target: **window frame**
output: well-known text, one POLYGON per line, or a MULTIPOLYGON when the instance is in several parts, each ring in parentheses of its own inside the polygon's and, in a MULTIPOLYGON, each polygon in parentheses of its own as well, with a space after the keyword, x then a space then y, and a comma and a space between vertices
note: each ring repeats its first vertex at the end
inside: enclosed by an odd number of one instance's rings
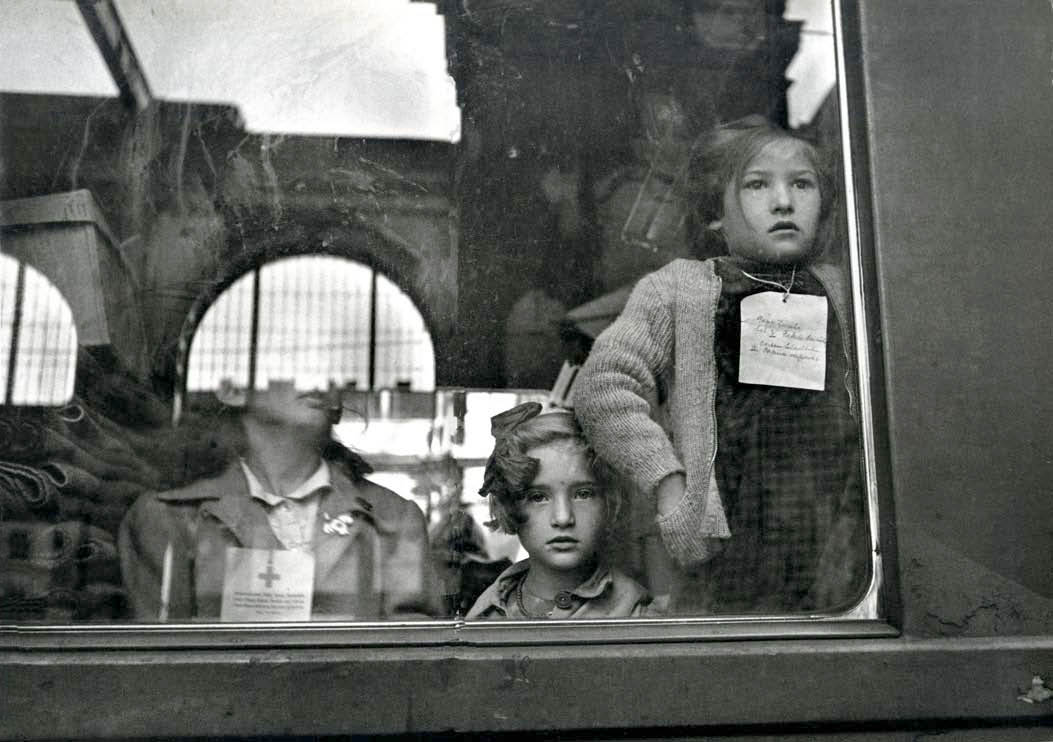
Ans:
MULTIPOLYGON (((845 612, 804 615, 722 616, 550 621, 481 622, 456 619, 404 622, 313 622, 306 624, 224 624, 216 623, 0 626, 0 648, 22 647, 40 649, 52 646, 83 649, 110 647, 148 649, 203 647, 271 648, 428 646, 591 645, 673 642, 895 637, 901 624, 895 565, 894 523, 890 485, 877 277, 868 207, 870 200, 860 64, 846 59, 846 30, 858 35, 858 18, 854 9, 846 21, 840 0, 833 0, 834 27, 848 240, 861 419, 872 551, 870 582, 864 596, 878 618, 853 618, 859 604, 845 612)), ((317 250, 309 246, 267 245, 243 255, 191 308, 180 337, 180 355, 185 360, 188 344, 211 302, 241 276, 273 260, 307 254, 327 254, 354 260, 391 277, 376 261, 343 249, 317 250)), ((179 366, 177 400, 185 396, 186 369, 179 366)), ((428 314, 410 293, 431 332, 428 314)))
POLYGON ((842 636, 719 637, 661 635, 644 623, 637 644, 612 632, 592 643, 558 625, 519 624, 499 628, 505 641, 470 643, 465 637, 481 633, 445 620, 406 626, 357 624, 354 632, 325 625, 298 625, 290 633, 275 625, 249 632, 236 626, 0 626, 0 734, 13 738, 81 738, 122 736, 407 734, 439 731, 494 736, 527 730, 568 732, 576 738, 639 737, 778 735, 884 738, 953 728, 978 730, 961 738, 1045 739, 1048 735, 1049 705, 1022 703, 1017 697, 1035 672, 1053 667, 1053 636, 920 638, 891 636, 904 624, 897 577, 887 409, 867 145, 860 3, 834 0, 840 84, 855 103, 841 113, 852 136, 844 141, 853 156, 851 184, 857 197, 853 231, 858 237, 864 307, 874 321, 866 337, 873 424, 870 443, 877 457, 869 485, 877 489, 877 532, 884 583, 881 599, 888 637, 874 636, 842 636), (40 704, 46 704, 47 723, 41 723, 40 704))
POLYGON ((311 735, 457 733, 568 732, 576 738, 623 738, 628 728, 639 737, 715 736, 767 733, 843 737, 850 732, 968 728, 1014 727, 1038 733, 1048 725, 1048 709, 1016 699, 1037 668, 1053 665, 1053 637, 1033 637, 1024 642, 1018 638, 866 639, 585 646, 565 645, 450 646, 296 649, 263 652, 241 647, 155 651, 127 650, 0 652, 5 681, 0 703, 1 731, 13 738, 175 737, 206 734, 212 737, 286 734, 311 735), (43 726, 34 708, 47 698, 48 722, 43 726), (953 682, 978 677, 982 682, 953 682))

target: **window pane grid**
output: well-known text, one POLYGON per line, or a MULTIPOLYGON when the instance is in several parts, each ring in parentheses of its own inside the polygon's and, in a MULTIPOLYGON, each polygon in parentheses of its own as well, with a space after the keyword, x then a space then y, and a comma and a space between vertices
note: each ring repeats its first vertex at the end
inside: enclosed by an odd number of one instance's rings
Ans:
MULTIPOLYGON (((326 388, 331 384, 365 389, 369 387, 371 349, 375 356, 374 389, 408 386, 417 392, 434 389, 434 349, 423 319, 410 298, 388 279, 376 275, 376 325, 372 333, 370 323, 374 273, 372 268, 333 256, 299 256, 277 260, 260 267, 255 387, 263 390, 275 381, 291 381, 300 389, 326 388)), ((247 384, 251 334, 253 272, 238 279, 208 308, 191 344, 187 388, 192 392, 217 389, 222 380, 228 379, 242 385, 247 384)))
POLYGON ((6 402, 21 405, 62 405, 73 396, 77 351, 77 336, 71 310, 62 295, 43 274, 28 265, 24 265, 21 290, 21 312, 16 305, 19 294, 19 262, 6 256, 0 261, 0 356, 0 387, 4 392, 6 402), (10 386, 10 400, 6 398, 10 386), (9 375, 14 368, 14 379, 9 375))
POLYGON ((369 300, 369 270, 338 258, 318 256, 309 258, 290 258, 266 265, 261 270, 260 315, 258 354, 259 360, 256 384, 261 390, 272 380, 292 380, 300 388, 325 388, 331 382, 338 385, 363 382, 367 377, 369 341, 367 323, 369 300))
POLYGON ((380 276, 377 286, 377 328, 376 333, 377 359, 376 370, 378 387, 395 387, 409 382, 411 388, 419 391, 432 389, 434 384, 434 351, 430 336, 424 324, 423 318, 416 310, 411 299, 393 283, 380 276))
POLYGON ((11 361, 11 345, 13 336, 18 274, 18 262, 7 256, 0 256, 0 387, 5 397, 7 392, 9 368, 11 361))
POLYGON ((189 356, 188 381, 188 391, 203 391, 217 389, 222 380, 227 379, 243 385, 247 383, 251 316, 252 288, 253 273, 249 273, 237 280, 209 307, 194 337, 189 356))

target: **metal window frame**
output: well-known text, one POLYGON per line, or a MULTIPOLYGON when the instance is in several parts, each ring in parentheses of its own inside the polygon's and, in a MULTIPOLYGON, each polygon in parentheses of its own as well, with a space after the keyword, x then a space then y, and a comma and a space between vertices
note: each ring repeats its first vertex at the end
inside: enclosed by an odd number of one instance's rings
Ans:
MULTIPOLYGON (((853 321, 857 340, 858 380, 872 549, 870 582, 860 603, 847 611, 806 615, 688 617, 590 621, 509 622, 503 625, 458 621, 359 623, 255 624, 126 624, 107 626, 0 626, 0 647, 45 648, 50 642, 80 648, 113 646, 146 648, 243 646, 264 649, 270 647, 348 647, 535 644, 540 645, 632 643, 670 641, 896 636, 901 623, 895 565, 894 530, 885 418, 883 372, 878 316, 876 265, 870 233, 863 112, 852 101, 863 101, 861 66, 848 59, 847 49, 860 47, 846 42, 845 33, 858 34, 859 18, 834 1, 834 22, 846 208, 848 219, 848 258, 851 262, 853 321)), ((243 266, 194 307, 183 335, 190 339, 207 306, 237 277, 247 272, 243 266)), ((247 267, 254 272, 252 356, 249 376, 254 369, 260 269, 266 264, 256 259, 247 267)), ((372 276, 370 372, 374 359, 377 266, 368 264, 372 276)))
POLYGON ((492 623, 453 621, 374 623, 0 626, 1 733, 13 737, 304 734, 395 733, 447 730, 475 733, 550 730, 595 734, 627 727, 651 736, 735 728, 740 731, 859 729, 898 723, 920 729, 952 718, 989 725, 1041 723, 1045 709, 1023 706, 1006 687, 1025 685, 1035 667, 1053 665, 1053 637, 921 640, 898 637, 903 615, 896 578, 895 539, 876 268, 870 214, 862 67, 857 57, 861 21, 854 1, 834 0, 846 191, 852 193, 849 210, 854 310, 859 350, 861 395, 866 401, 864 441, 875 551, 880 620, 859 620, 843 614, 782 617, 730 617, 492 623), (24 709, 44 696, 53 710, 45 726, 24 709), (983 676, 986 682, 963 693, 950 678, 983 676), (293 688, 298 703, 287 703, 293 688))
MULTIPOLYGON (((811 739, 822 736, 908 739, 956 729, 955 739, 1049 739, 1050 705, 1022 701, 1034 674, 1053 668, 1053 636, 921 638, 816 636, 816 622, 782 623, 780 638, 734 635, 704 637, 696 627, 645 622, 636 637, 622 635, 623 626, 525 625, 476 628, 451 622, 427 622, 416 625, 360 625, 352 631, 326 624, 289 629, 178 625, 118 631, 116 627, 2 627, 0 636, 0 737, 24 739, 143 737, 461 733, 489 740, 527 731, 578 738, 655 738, 721 736, 811 739), (596 633, 591 644, 579 630, 596 633), (493 628, 501 637, 484 636, 493 628)), ((874 420, 870 444, 878 455, 871 485, 877 488, 884 589, 881 598, 888 632, 903 624, 895 578, 895 524, 891 498, 880 328, 875 321, 866 337, 874 420)), ((839 58, 850 101, 864 101, 859 9, 855 0, 836 0, 839 58)), ((868 177, 854 169, 862 292, 870 318, 879 318, 868 177)), ((859 167, 868 163, 861 104, 849 107, 846 144, 859 167)))

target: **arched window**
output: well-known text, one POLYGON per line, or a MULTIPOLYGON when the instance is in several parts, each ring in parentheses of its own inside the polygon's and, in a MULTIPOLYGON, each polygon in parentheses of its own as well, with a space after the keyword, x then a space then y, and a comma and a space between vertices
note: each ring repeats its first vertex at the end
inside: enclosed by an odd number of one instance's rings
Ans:
POLYGON ((305 255, 279 259, 256 267, 237 279, 208 307, 192 338, 187 369, 187 390, 190 394, 215 390, 225 380, 263 390, 273 381, 293 381, 298 388, 324 387, 331 384, 364 391, 395 387, 427 392, 434 388, 435 365, 433 344, 423 318, 410 297, 372 267, 344 258, 325 255, 305 255))
POLYGON ((73 396, 77 354, 77 335, 71 310, 64 297, 41 272, 9 255, 0 255, 0 391, 2 404, 56 406, 68 403, 73 396))

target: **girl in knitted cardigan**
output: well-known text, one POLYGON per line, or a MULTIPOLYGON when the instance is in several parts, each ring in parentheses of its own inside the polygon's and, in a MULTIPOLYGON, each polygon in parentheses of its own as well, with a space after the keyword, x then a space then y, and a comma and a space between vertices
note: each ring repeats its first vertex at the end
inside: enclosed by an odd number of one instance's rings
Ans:
POLYGON ((575 388, 575 410, 597 453, 633 482, 641 497, 635 508, 651 512, 663 546, 650 550, 666 563, 648 566, 655 597, 670 595, 672 611, 696 613, 759 613, 836 610, 848 606, 862 592, 867 570, 868 536, 860 475, 861 453, 853 377, 850 315, 841 271, 829 259, 830 214, 834 196, 833 179, 815 146, 756 117, 719 128, 697 157, 695 197, 707 240, 725 254, 705 260, 676 260, 639 281, 619 318, 596 341, 575 388))

